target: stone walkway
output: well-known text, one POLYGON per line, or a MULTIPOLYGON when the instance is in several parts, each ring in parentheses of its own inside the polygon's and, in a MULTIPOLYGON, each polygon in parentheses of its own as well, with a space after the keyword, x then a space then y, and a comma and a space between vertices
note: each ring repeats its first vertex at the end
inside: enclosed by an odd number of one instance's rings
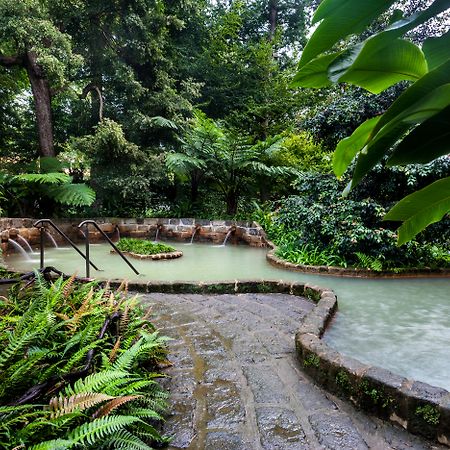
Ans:
POLYGON ((171 394, 170 406, 171 412, 166 421, 164 432, 173 437, 170 450, 230 450, 371 449, 440 449, 444 447, 428 443, 382 421, 367 416, 315 386, 312 380, 303 373, 294 353, 294 334, 303 317, 314 306, 308 300, 283 294, 247 294, 211 296, 178 294, 147 294, 141 299, 153 309, 155 323, 163 334, 173 338, 170 344, 172 366, 166 372, 171 378, 165 383, 171 394))

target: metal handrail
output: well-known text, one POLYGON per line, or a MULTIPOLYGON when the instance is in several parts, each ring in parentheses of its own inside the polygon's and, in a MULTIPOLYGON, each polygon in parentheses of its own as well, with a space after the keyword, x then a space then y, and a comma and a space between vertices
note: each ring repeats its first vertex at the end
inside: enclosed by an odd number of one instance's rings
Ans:
MULTIPOLYGON (((42 223, 47 223, 51 225, 80 255, 85 259, 87 267, 90 265, 96 270, 99 271, 98 267, 91 261, 60 228, 49 219, 40 219, 33 224, 33 227, 40 228, 40 268, 43 269, 44 267, 44 233, 45 227, 42 223)), ((89 277, 88 273, 86 276, 89 277)))
POLYGON ((86 220, 77 225, 80 230, 84 225, 86 228, 85 236, 86 244, 86 254, 88 259, 86 261, 86 277, 90 278, 89 277, 89 266, 88 262, 89 258, 89 232, 88 228, 90 224, 94 226, 103 236, 109 243, 113 248, 136 274, 139 275, 139 272, 135 268, 130 262, 106 234, 98 225, 94 220, 86 220))

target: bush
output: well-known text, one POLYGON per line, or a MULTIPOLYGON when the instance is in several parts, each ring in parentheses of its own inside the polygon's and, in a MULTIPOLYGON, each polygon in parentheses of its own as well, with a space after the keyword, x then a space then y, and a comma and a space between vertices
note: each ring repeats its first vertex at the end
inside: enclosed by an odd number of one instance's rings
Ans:
POLYGON ((61 450, 77 447, 89 449, 126 448, 151 449, 150 442, 166 441, 154 427, 165 407, 166 395, 155 381, 157 364, 166 360, 165 338, 159 337, 152 324, 143 317, 136 298, 128 298, 123 292, 111 293, 108 288, 101 289, 95 284, 76 285, 73 277, 65 281, 61 278, 52 283, 38 276, 34 286, 24 289, 12 288, 7 298, 0 298, 0 405, 0 448, 26 448, 32 450, 61 450))
POLYGON ((170 246, 160 243, 156 243, 146 240, 137 239, 131 238, 121 238, 116 245, 121 251, 129 252, 138 254, 143 255, 152 255, 162 253, 168 253, 176 251, 176 249, 170 246))
POLYGON ((349 198, 342 198, 342 192, 345 186, 345 181, 340 182, 330 175, 303 173, 295 184, 299 194, 291 196, 279 202, 275 214, 259 214, 259 218, 269 235, 279 247, 278 255, 292 262, 317 265, 312 260, 327 265, 354 266, 370 268, 376 270, 410 267, 450 267, 450 259, 445 241, 413 241, 401 247, 396 246, 396 234, 391 227, 396 225, 381 221, 386 212, 386 207, 370 198, 359 199, 355 193, 349 198))

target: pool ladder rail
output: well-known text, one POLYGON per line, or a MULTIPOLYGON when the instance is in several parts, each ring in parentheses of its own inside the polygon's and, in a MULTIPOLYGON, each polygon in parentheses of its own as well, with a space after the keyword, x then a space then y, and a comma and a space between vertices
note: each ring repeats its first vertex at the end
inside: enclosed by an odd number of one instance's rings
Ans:
POLYGON ((84 254, 69 237, 50 219, 40 219, 32 225, 40 230, 40 270, 44 269, 45 252, 44 251, 44 237, 46 229, 45 224, 50 225, 65 241, 69 243, 72 248, 85 260, 86 266, 86 278, 90 278, 90 269, 91 265, 96 271, 102 271, 90 260, 89 225, 93 225, 103 236, 107 241, 138 276, 140 274, 136 269, 110 239, 94 220, 85 220, 78 225, 78 228, 85 226, 85 233, 86 251, 84 254))

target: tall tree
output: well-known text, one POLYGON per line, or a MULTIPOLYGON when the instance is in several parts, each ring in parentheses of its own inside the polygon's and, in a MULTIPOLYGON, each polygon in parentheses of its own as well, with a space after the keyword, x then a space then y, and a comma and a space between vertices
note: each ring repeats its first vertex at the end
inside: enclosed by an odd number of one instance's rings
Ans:
POLYGON ((70 36, 62 31, 62 23, 57 23, 50 13, 53 0, 44 1, 30 0, 19 1, 9 0, 0 0, 0 65, 7 68, 19 67, 26 71, 30 84, 34 102, 39 141, 39 156, 55 156, 53 137, 53 131, 51 102, 53 93, 65 84, 70 71, 80 60, 72 51, 70 36))

